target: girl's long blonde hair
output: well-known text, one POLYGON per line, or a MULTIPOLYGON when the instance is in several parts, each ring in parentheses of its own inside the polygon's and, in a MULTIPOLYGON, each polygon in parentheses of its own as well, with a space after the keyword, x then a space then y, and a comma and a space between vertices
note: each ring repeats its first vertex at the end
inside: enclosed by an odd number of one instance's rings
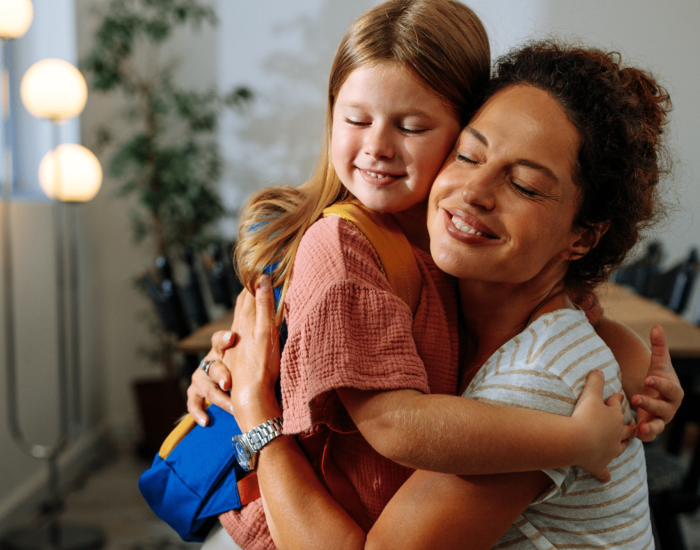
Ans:
POLYGON ((252 291, 262 273, 269 266, 273 287, 281 287, 281 298, 278 304, 277 321, 282 322, 284 298, 290 281, 295 254, 305 231, 321 216, 324 209, 334 203, 350 200, 352 196, 339 180, 331 161, 331 135, 333 107, 341 87, 352 71, 361 66, 390 61, 398 63, 412 70, 427 87, 443 99, 463 125, 468 122, 479 94, 489 78, 490 52, 487 35, 481 22, 472 10, 457 0, 389 0, 369 10, 352 25, 339 45, 330 73, 326 120, 322 146, 315 171, 311 178, 297 189, 287 186, 266 188, 253 195, 244 210, 240 222, 238 244, 235 253, 235 262, 238 274, 245 287, 252 291))

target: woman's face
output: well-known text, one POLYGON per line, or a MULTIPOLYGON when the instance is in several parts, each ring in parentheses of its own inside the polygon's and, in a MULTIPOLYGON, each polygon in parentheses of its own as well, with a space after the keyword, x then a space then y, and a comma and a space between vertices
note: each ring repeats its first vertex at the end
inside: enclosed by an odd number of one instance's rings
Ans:
POLYGON ((352 72, 340 89, 333 109, 332 143, 332 159, 335 170, 344 186, 367 207, 376 211, 391 213, 401 212, 426 200, 432 184, 460 131, 459 121, 438 95, 424 86, 412 72, 395 63, 381 63, 373 66, 361 66, 352 72))
POLYGON ((460 278, 496 282, 521 284, 548 273, 563 277, 572 254, 586 252, 582 240, 572 227, 577 208, 579 188, 573 183, 573 169, 579 145, 579 134, 558 103, 545 92, 534 87, 518 85, 504 89, 487 100, 464 130, 438 176, 430 194, 428 216, 432 256, 442 270, 460 278))

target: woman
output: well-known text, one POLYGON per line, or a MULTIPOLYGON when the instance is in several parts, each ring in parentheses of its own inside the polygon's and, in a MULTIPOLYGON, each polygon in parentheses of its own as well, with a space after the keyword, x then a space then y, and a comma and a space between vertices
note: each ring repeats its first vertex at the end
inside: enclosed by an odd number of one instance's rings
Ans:
MULTIPOLYGON (((619 370, 613 357, 585 319, 568 301, 567 292, 590 292, 622 260, 656 212, 662 133, 670 103, 667 95, 647 73, 621 66, 614 55, 540 42, 501 59, 486 101, 462 135, 431 191, 428 209, 432 256, 439 268, 459 278, 461 303, 468 334, 467 354, 461 386, 471 398, 570 415, 588 374, 603 370, 606 397, 621 389, 619 370)), ((261 450, 257 472, 271 533, 278 547, 356 547, 404 548, 491 547, 526 548, 579 547, 652 548, 641 442, 634 441, 611 465, 612 482, 602 485, 576 468, 502 475, 462 477, 418 471, 403 485, 366 536, 323 488, 292 437, 279 437, 261 450)), ((224 357, 234 376, 232 406, 243 430, 281 414, 271 386, 277 372, 265 369, 273 353, 255 348, 269 342, 271 322, 261 314, 252 340, 250 324, 238 321, 241 343, 224 357)), ((628 403, 623 404, 626 421, 632 423, 628 403)), ((269 292, 260 292, 260 311, 269 292)))

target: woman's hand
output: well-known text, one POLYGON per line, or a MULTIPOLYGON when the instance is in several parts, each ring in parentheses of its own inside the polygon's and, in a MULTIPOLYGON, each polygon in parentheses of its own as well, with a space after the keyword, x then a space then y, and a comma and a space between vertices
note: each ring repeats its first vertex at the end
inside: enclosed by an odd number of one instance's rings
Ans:
POLYGON ((622 407, 623 393, 615 393, 604 403, 602 398, 605 381, 602 371, 594 370, 588 374, 586 384, 579 397, 572 418, 579 422, 584 460, 578 461, 576 465, 593 475, 602 482, 607 482, 611 478, 608 464, 615 458, 623 453, 636 433, 636 427, 623 424, 624 418, 622 407))
POLYGON ((630 401, 637 409, 637 415, 638 437, 645 442, 653 441, 673 418, 678 410, 684 396, 684 392, 672 365, 663 329, 657 325, 651 328, 650 338, 652 346, 652 354, 644 388, 641 393, 633 396, 630 401))
POLYGON ((225 410, 230 410, 230 400, 226 392, 230 387, 230 375, 225 365, 221 362, 225 351, 235 345, 237 335, 231 331, 218 331, 211 337, 212 347, 205 357, 205 361, 214 360, 209 368, 209 376, 202 368, 197 368, 191 378, 191 383, 187 390, 187 409, 191 416, 202 426, 206 426, 209 420, 205 410, 205 399, 225 410), (220 377, 217 384, 210 376, 218 373, 220 377))
MULTIPOLYGON (((231 376, 230 382, 231 388, 230 406, 241 428, 245 432, 265 421, 281 415, 281 409, 274 392, 275 384, 279 376, 280 358, 278 334, 274 319, 274 298, 269 277, 262 275, 255 296, 244 290, 238 297, 232 330, 237 334, 238 340, 235 347, 225 350, 223 364, 231 376)), ((215 363, 209 371, 210 377, 218 377, 219 364, 215 363), (217 371, 211 371, 217 365, 217 371)))

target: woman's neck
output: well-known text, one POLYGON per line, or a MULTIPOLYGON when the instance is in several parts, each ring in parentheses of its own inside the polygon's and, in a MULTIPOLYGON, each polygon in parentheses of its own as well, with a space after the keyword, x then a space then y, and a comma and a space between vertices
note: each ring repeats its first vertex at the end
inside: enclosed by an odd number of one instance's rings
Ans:
POLYGON ((464 279, 459 281, 461 306, 467 332, 467 355, 464 370, 469 372, 474 367, 483 365, 500 347, 525 329, 530 322, 542 315, 568 306, 568 301, 563 290, 563 282, 559 281, 544 285, 531 285, 523 284, 509 285, 464 279))

